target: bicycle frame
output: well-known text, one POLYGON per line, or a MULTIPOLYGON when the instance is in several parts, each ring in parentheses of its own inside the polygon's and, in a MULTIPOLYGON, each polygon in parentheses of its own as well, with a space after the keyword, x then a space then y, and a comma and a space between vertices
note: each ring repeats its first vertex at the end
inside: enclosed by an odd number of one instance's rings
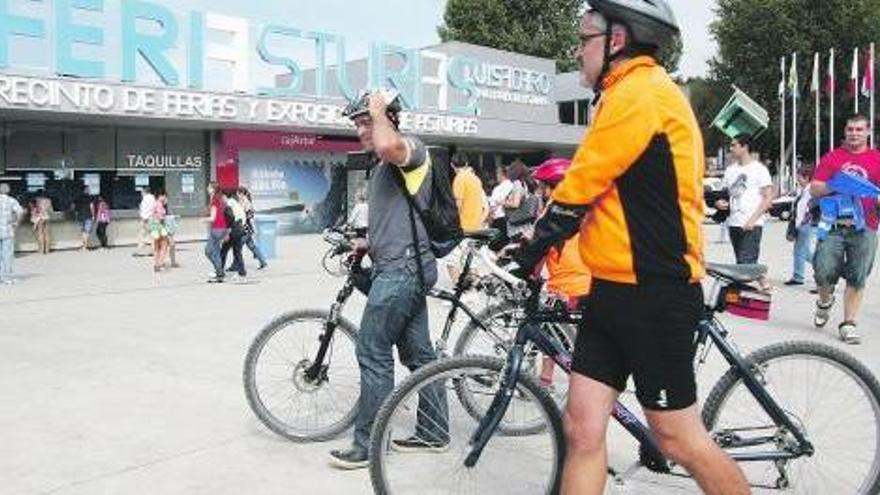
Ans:
MULTIPOLYGON (((464 292, 471 288, 468 277, 474 256, 475 246, 469 246, 463 267, 452 291, 433 288, 428 291, 427 295, 433 298, 447 301, 451 303, 452 307, 447 315, 441 336, 435 343, 435 349, 439 357, 445 357, 449 338, 459 310, 463 311, 482 330, 499 340, 502 338, 489 327, 479 320, 475 312, 467 305, 461 301, 461 297, 464 292)), ((354 266, 360 264, 359 258, 352 262, 353 267, 343 286, 337 294, 335 302, 331 305, 329 317, 325 323, 324 330, 320 338, 320 344, 313 362, 305 372, 305 377, 311 381, 322 378, 326 371, 327 366, 324 362, 337 324, 338 318, 354 289, 352 277, 354 266)))
MULTIPOLYGON (((502 372, 500 387, 488 409, 470 438, 471 450, 464 462, 465 467, 473 467, 478 461, 483 450, 500 423, 514 394, 523 361, 526 344, 532 343, 567 372, 571 371, 572 357, 555 337, 540 330, 540 323, 559 321, 560 315, 543 311, 527 311, 527 318, 520 326, 517 332, 514 345, 508 353, 505 367, 502 372)), ((727 339, 728 332, 714 316, 715 309, 712 304, 706 304, 705 313, 696 330, 695 346, 703 346, 709 339, 717 347, 726 361, 732 367, 775 425, 791 433, 796 443, 785 448, 751 453, 728 452, 736 462, 763 461, 783 461, 813 454, 814 448, 797 425, 792 421, 750 369, 749 364, 727 339)), ((617 400, 612 411, 612 417, 638 441, 640 446, 641 463, 650 469, 659 472, 669 472, 668 463, 647 426, 633 413, 617 400)), ((715 438, 723 449, 750 447, 776 442, 777 436, 770 435, 746 440, 732 434, 721 439, 715 438)), ((712 288, 710 300, 717 301, 727 285, 719 279, 718 286, 712 288)), ((534 289, 525 307, 529 309, 538 307, 534 289)))

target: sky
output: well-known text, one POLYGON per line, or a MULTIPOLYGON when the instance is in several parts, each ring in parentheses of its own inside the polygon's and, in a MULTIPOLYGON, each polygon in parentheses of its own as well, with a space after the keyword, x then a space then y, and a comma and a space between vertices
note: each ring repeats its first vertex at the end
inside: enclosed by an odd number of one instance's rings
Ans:
MULTIPOLYGON (((176 5, 200 10, 246 16, 258 21, 269 19, 287 22, 308 29, 346 34, 352 55, 364 55, 371 40, 387 40, 408 48, 416 48, 440 42, 435 29, 442 21, 446 0, 284 0, 263 0, 254 3, 248 13, 241 13, 241 0, 177 0, 176 5), (327 15, 328 11, 337 15, 327 15)), ((717 48, 708 31, 708 25, 714 17, 715 0, 670 0, 683 31, 684 51, 679 70, 684 77, 707 75, 707 60, 713 56, 717 48)))
MULTIPOLYGON (((251 53, 255 54, 256 36, 260 27, 271 23, 306 31, 317 31, 345 36, 345 59, 352 60, 366 57, 371 42, 380 41, 407 48, 420 48, 440 43, 436 27, 441 23, 447 0, 253 0, 249 2, 238 0, 147 0, 163 5, 173 11, 180 25, 180 39, 187 40, 188 16, 191 11, 226 15, 245 18, 251 27, 251 53)), ((715 46, 708 33, 708 25, 712 19, 715 0, 670 0, 682 27, 684 47, 679 73, 685 77, 705 75, 709 58, 714 54, 715 46)), ((118 79, 121 70, 119 13, 121 0, 103 0, 104 12, 76 11, 73 16, 74 22, 104 27, 104 47, 77 45, 76 52, 78 57, 106 60, 108 79, 118 79)), ((19 59, 12 62, 18 67, 33 67, 35 71, 51 66, 54 47, 49 41, 15 36, 10 43, 10 53, 19 59)), ((302 39, 295 41, 288 37, 277 36, 268 42, 272 50, 297 60, 303 68, 314 67, 316 58, 313 41, 302 39)), ((52 33, 51 16, 54 0, 13 0, 8 3, 11 13, 46 19, 48 32, 52 33)), ((250 69, 252 89, 275 84, 273 76, 285 71, 283 67, 271 67, 253 55, 250 69)), ((223 66, 206 66, 205 90, 231 91, 231 82, 223 66)), ((168 56, 177 67, 186 67, 187 48, 184 40, 168 56)), ((160 82, 140 61, 139 81, 149 85, 160 82)), ((335 63, 335 49, 329 46, 328 63, 335 63)), ((148 32, 155 26, 144 25, 138 28, 148 32)))

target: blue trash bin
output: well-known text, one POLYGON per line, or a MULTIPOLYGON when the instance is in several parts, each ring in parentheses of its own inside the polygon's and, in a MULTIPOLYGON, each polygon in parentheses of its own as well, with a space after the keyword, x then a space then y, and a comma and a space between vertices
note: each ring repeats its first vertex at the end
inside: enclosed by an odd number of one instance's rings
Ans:
POLYGON ((261 252, 266 259, 274 259, 276 256, 276 243, 278 227, 278 222, 275 218, 267 216, 256 216, 254 219, 257 232, 257 237, 256 242, 261 252))

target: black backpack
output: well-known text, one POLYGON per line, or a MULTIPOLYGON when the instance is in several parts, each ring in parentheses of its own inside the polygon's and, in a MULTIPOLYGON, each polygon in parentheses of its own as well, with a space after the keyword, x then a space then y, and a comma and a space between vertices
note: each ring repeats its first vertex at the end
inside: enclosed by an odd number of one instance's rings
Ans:
MULTIPOLYGON (((438 258, 445 257, 456 247, 463 237, 457 205, 452 189, 452 171, 448 160, 444 160, 445 150, 432 147, 428 149, 430 160, 430 169, 428 173, 431 187, 429 204, 423 210, 409 193, 405 186, 402 174, 395 174, 396 181, 401 188, 412 210, 416 211, 424 226, 430 240, 432 253, 438 258)), ((415 230, 413 232, 414 242, 416 242, 415 230)))

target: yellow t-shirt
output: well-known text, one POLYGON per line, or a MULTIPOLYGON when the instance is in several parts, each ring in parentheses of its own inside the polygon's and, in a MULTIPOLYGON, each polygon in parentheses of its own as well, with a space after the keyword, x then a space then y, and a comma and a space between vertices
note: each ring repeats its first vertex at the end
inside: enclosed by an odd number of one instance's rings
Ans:
POLYGON ((484 193, 480 179, 474 173, 472 169, 467 168, 457 171, 453 181, 453 193, 459 207, 459 217, 462 230, 467 231, 477 230, 482 228, 484 205, 484 193))

